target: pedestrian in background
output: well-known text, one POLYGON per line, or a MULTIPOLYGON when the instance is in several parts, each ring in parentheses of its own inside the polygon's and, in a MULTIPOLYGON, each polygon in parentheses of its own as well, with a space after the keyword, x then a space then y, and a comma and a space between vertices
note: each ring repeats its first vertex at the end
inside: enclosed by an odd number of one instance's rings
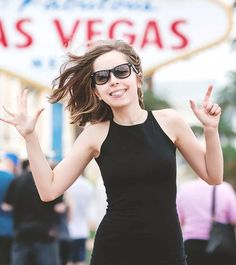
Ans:
POLYGON ((69 205, 66 200, 64 195, 63 198, 62 196, 63 200, 61 203, 57 203, 54 207, 54 209, 58 216, 58 221, 56 225, 56 230, 57 238, 59 245, 60 261, 60 265, 67 265, 68 259, 69 261, 70 249, 70 244, 71 240, 68 227, 68 221, 69 205))
MULTIPOLYGON (((59 203, 55 204, 54 209, 54 210, 57 214, 57 217, 58 221, 55 227, 56 229, 57 238, 59 246, 60 261, 60 265, 67 265, 69 259, 70 251, 70 242, 71 240, 68 227, 68 222, 69 216, 68 218, 69 212, 69 204, 66 198, 66 196, 62 195, 64 196, 61 196, 62 201, 59 203)), ((53 160, 49 158, 48 159, 51 168, 54 169, 57 163, 53 160)))
POLYGON ((45 201, 50 201, 63 194, 81 174, 91 159, 95 158, 100 168, 106 189, 108 204, 107 211, 97 231, 90 265, 144 265, 185 265, 186 263, 181 231, 176 208, 176 147, 180 151, 199 176, 210 184, 218 184, 222 182, 223 174, 223 159, 218 131, 218 127, 221 111, 220 107, 210 100, 212 89, 211 85, 207 90, 202 103, 199 107, 191 100, 190 105, 192 110, 203 126, 206 144, 206 149, 202 146, 193 133, 190 127, 176 111, 168 109, 149 111, 145 110, 143 101, 142 84, 143 76, 140 58, 131 46, 123 41, 104 41, 91 43, 86 53, 80 56, 72 55, 62 69, 61 75, 57 78, 50 102, 66 101, 68 108, 71 112, 72 122, 81 125, 89 124, 77 138, 71 150, 63 160, 52 170, 47 161, 41 149, 35 129, 36 123, 43 109, 38 110, 35 115, 31 115, 32 111, 27 112, 27 91, 18 91, 18 108, 16 113, 6 110, 10 117, 0 119, 13 125, 24 138, 33 175, 41 198, 45 201))
POLYGON ((14 230, 14 238, 11 257, 12 259, 11 265, 60 265, 59 250, 57 239, 56 231, 55 227, 58 221, 56 212, 54 210, 55 205, 61 202, 61 198, 47 203, 41 201, 38 194, 29 166, 25 166, 30 163, 27 160, 24 164, 24 168, 23 173, 12 181, 6 193, 2 208, 6 211, 13 210, 14 230))
MULTIPOLYGON (((0 264, 3 265, 9 265, 10 263, 10 256, 12 243, 13 231, 13 222, 12 213, 4 211, 1 207, 0 207, 0 264)), ((3 201, 7 190, 10 184, 14 178, 18 168, 19 161, 18 156, 14 153, 6 152, 8 153, 4 153, 0 160, 0 206, 2 206, 1 205, 3 201)))
POLYGON ((91 210, 90 208, 91 213, 90 214, 92 222, 91 223, 91 228, 94 233, 97 229, 106 212, 107 206, 107 200, 106 191, 103 182, 102 178, 99 176, 95 184, 94 189, 92 201, 91 206, 91 210))
MULTIPOLYGON (((228 257, 225 255, 212 256, 206 252, 206 246, 208 242, 212 221, 212 210, 213 188, 201 179, 198 178, 181 185, 177 197, 177 207, 180 221, 183 233, 184 243, 187 256, 187 265, 236 265, 236 259, 232 257, 228 257)), ((216 213, 215 220, 222 223, 230 223, 236 225, 236 197, 232 186, 228 182, 224 182, 220 185, 216 186, 216 213)), ((235 250, 235 257, 236 255, 236 248, 235 250)))
POLYGON ((71 262, 67 265, 85 265, 86 259, 86 243, 90 235, 90 207, 94 190, 92 185, 88 179, 82 174, 72 185, 66 192, 66 197, 68 202, 70 206, 68 226, 71 239, 69 261, 71 262))

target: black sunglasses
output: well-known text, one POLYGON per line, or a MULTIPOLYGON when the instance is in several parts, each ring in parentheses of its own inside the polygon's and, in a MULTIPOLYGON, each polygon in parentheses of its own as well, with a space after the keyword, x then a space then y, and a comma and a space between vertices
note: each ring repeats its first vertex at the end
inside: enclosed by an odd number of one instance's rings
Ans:
POLYGON ((91 78, 93 82, 93 84, 102 85, 106 83, 107 83, 110 78, 110 74, 111 72, 115 75, 114 76, 120 79, 124 79, 130 76, 131 74, 131 68, 133 69, 135 73, 138 73, 137 69, 130 63, 125 63, 108 70, 102 70, 95 72, 91 75, 91 78))

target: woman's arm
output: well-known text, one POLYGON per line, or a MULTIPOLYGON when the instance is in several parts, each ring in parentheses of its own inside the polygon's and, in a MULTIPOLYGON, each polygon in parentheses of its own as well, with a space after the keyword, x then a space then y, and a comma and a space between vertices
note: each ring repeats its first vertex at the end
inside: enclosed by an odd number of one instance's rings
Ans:
POLYGON ((180 151, 189 163, 191 167, 195 170, 198 175, 207 182, 214 185, 222 183, 223 179, 223 157, 219 135, 218 131, 218 127, 221 111, 220 107, 216 104, 211 103, 209 99, 212 91, 211 85, 208 89, 203 101, 202 105, 199 109, 192 100, 190 101, 191 107, 194 113, 199 120, 202 124, 204 132, 205 140, 205 147, 202 146, 196 138, 189 126, 179 117, 176 117, 176 145, 180 151))
POLYGON ((39 143, 37 135, 35 131, 35 126, 40 115, 43 109, 41 109, 32 116, 29 115, 27 109, 27 90, 20 90, 17 97, 17 110, 15 114, 4 108, 10 117, 9 119, 1 118, 0 119, 5 122, 14 125, 20 134, 24 137, 26 145, 31 170, 40 196, 43 201, 50 201, 63 194, 66 189, 73 183, 96 153, 97 152, 96 145, 97 139, 99 134, 99 130, 93 130, 93 127, 99 128, 99 126, 90 126, 82 132, 75 142, 70 153, 52 170, 47 161, 39 143))
POLYGON ((91 145, 92 139, 93 139, 91 134, 89 138, 89 134, 85 130, 77 139, 74 144, 69 154, 52 170, 47 161, 41 149, 36 133, 34 132, 25 139, 28 156, 30 162, 30 166, 38 191, 40 196, 43 201, 49 201, 53 200, 64 193, 67 188, 78 178, 83 170, 93 157, 93 149, 91 145))

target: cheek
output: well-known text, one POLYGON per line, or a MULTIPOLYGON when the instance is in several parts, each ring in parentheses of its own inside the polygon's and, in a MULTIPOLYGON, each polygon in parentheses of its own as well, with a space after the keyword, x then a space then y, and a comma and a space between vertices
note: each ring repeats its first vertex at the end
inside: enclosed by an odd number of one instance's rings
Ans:
POLYGON ((104 85, 102 85, 98 87, 96 85, 95 92, 96 96, 99 97, 103 98, 105 94, 106 88, 105 89, 104 85))
POLYGON ((95 89, 94 87, 94 93, 97 97, 100 96, 99 92, 96 87, 95 89))
POLYGON ((131 84, 134 89, 133 90, 137 91, 141 84, 141 82, 136 78, 137 79, 133 80, 132 84, 131 84))

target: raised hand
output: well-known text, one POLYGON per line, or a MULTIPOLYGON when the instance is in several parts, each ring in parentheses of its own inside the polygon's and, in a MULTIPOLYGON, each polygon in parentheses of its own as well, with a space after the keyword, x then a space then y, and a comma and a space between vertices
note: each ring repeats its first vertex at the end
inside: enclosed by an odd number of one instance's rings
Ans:
POLYGON ((194 113, 204 127, 208 127, 217 128, 218 126, 221 113, 221 109, 219 105, 210 101, 210 97, 212 92, 213 87, 210 85, 208 88, 202 103, 200 107, 197 107, 194 101, 190 100, 190 105, 194 113))
POLYGON ((38 110, 35 114, 31 116, 28 114, 27 105, 27 94, 28 90, 24 89, 26 90, 19 90, 17 96, 17 109, 16 113, 14 113, 10 111, 5 107, 3 107, 5 111, 10 117, 8 118, 4 118, 0 117, 0 120, 7 123, 12 125, 15 126, 19 133, 25 138, 33 132, 35 128, 38 119, 40 115, 44 109, 42 108, 38 110))

